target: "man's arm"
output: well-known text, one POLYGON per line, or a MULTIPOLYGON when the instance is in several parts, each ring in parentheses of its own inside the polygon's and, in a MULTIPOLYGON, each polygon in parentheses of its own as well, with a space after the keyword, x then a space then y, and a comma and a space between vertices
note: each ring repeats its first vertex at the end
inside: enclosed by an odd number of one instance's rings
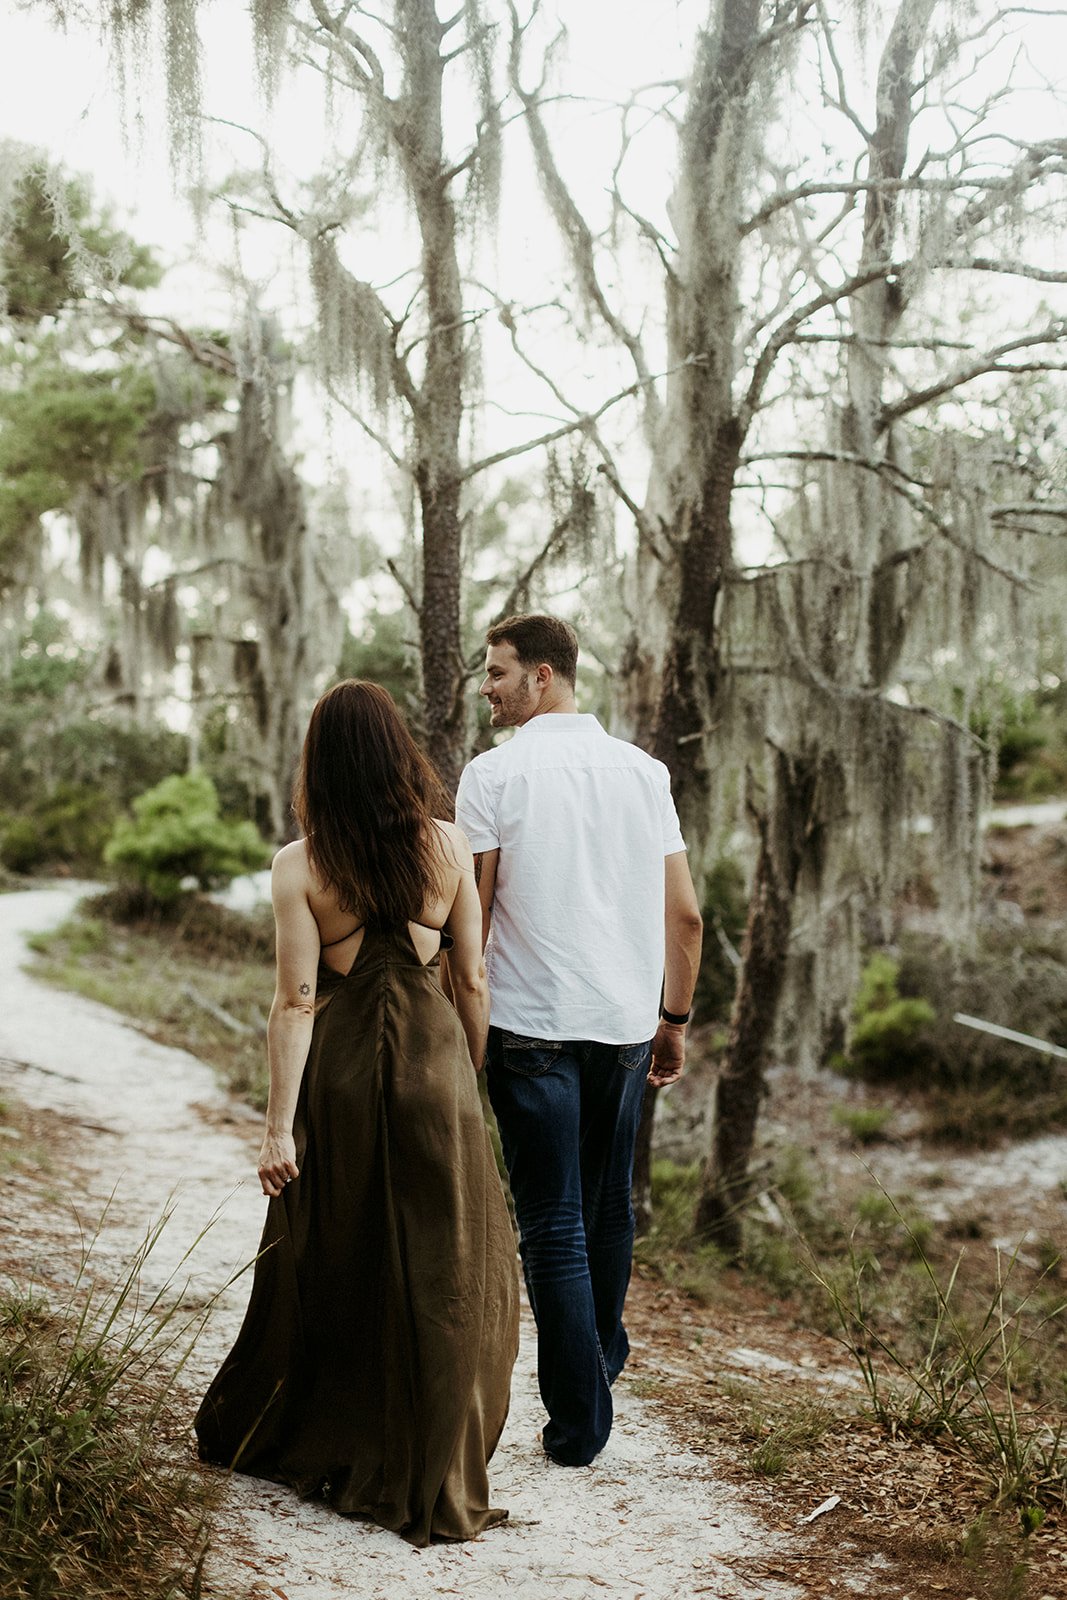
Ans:
POLYGON ((482 948, 484 952, 489 932, 500 848, 474 853, 474 870, 482 911, 482 948))
MULTIPOLYGON (((665 959, 663 1009, 676 1014, 689 1013, 698 972, 702 943, 702 919, 685 851, 665 856, 665 959)), ((648 1079, 656 1088, 675 1082, 684 1068, 686 1026, 661 1020, 652 1044, 652 1063, 648 1079)))

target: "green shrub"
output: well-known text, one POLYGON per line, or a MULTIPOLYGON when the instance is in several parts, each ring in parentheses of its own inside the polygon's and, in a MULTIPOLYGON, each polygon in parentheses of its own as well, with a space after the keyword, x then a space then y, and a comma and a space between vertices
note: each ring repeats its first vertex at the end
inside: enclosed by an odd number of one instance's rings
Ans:
POLYGON ((0 852, 5 862, 25 872, 60 866, 84 873, 99 873, 103 850, 118 814, 133 798, 187 762, 188 741, 184 735, 162 727, 148 728, 124 715, 102 715, 86 709, 92 698, 88 685, 101 664, 72 638, 66 621, 43 609, 29 624, 0 668, 0 852))
POLYGON ((921 1091, 926 1111, 925 1135, 959 1144, 983 1147, 1009 1136, 1024 1137, 1067 1123, 1067 1079, 1053 1057, 955 1022, 957 1012, 977 1016, 1053 1042, 1067 1038, 1067 965, 1057 932, 984 926, 965 948, 934 935, 907 933, 901 940, 899 961, 877 951, 866 964, 854 1005, 854 1025, 848 1053, 834 1062, 844 1072, 874 1082, 891 1082, 921 1091))
POLYGON ((871 1078, 902 1077, 922 1068, 928 1059, 929 1049, 924 1029, 935 1020, 936 1013, 927 1001, 920 999, 898 999, 883 1008, 868 1013, 854 1026, 849 1053, 849 1065, 858 1075, 871 1078))
POLYGON ((29 873, 51 866, 62 865, 92 871, 99 870, 103 852, 115 821, 115 804, 107 793, 91 784, 61 783, 47 797, 9 819, 0 834, 0 857, 8 868, 16 872, 29 873))
POLYGON ((848 1052, 842 1063, 846 1071, 856 1076, 876 1080, 908 1078, 925 1069, 931 1056, 930 1026, 936 1019, 935 1009, 923 998, 901 998, 898 988, 899 963, 879 951, 871 957, 863 971, 853 1010, 854 1022, 848 1052))
POLYGON ((200 771, 168 777, 133 802, 133 819, 120 819, 105 850, 105 859, 139 883, 164 904, 178 899, 187 879, 193 879, 201 890, 223 885, 237 875, 265 866, 271 852, 251 822, 227 820, 220 816, 217 793, 211 779, 200 771))

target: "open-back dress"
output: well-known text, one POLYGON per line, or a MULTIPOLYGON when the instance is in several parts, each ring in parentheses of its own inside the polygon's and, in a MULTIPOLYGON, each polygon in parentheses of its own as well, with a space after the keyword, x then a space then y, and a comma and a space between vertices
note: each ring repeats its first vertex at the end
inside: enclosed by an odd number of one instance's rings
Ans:
POLYGON ((350 970, 341 975, 320 960, 315 1022, 294 1124, 298 1175, 269 1205, 248 1309, 236 1343, 198 1409, 196 1428, 202 1458, 291 1486, 305 1496, 320 1494, 338 1511, 367 1517, 417 1544, 473 1537, 508 1514, 489 1505, 487 1467, 505 1423, 518 1336, 515 1244, 463 1031, 440 985, 437 956, 424 966, 405 927, 366 932, 350 970))

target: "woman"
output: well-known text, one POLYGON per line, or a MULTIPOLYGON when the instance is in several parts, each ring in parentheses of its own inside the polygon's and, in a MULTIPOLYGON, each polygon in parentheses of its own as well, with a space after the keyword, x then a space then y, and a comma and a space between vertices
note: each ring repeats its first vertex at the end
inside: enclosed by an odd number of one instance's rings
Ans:
POLYGON ((326 1498, 339 1511, 366 1516, 414 1543, 473 1537, 508 1514, 489 1507, 486 1467, 505 1421, 518 1338, 514 1241, 484 1122, 474 1070, 484 1061, 489 999, 481 953, 481 916, 469 842, 455 825, 433 818, 448 801, 386 691, 351 679, 327 691, 313 710, 295 788, 294 810, 305 837, 281 849, 271 869, 277 940, 277 987, 268 1027, 270 1090, 258 1176, 270 1202, 248 1310, 236 1344, 201 1404, 196 1421, 201 1457, 326 1498), (454 1007, 441 990, 437 959, 446 930, 451 939, 450 973, 454 1007))

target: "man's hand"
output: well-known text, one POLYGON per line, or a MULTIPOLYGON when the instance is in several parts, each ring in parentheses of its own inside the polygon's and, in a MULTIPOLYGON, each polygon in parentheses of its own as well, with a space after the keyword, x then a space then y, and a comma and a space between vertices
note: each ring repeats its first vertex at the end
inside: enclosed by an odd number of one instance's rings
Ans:
POLYGON ((652 1042, 651 1065, 647 1081, 655 1087, 664 1087, 677 1081, 684 1069, 685 1053, 685 1026, 672 1024, 661 1020, 652 1042))

